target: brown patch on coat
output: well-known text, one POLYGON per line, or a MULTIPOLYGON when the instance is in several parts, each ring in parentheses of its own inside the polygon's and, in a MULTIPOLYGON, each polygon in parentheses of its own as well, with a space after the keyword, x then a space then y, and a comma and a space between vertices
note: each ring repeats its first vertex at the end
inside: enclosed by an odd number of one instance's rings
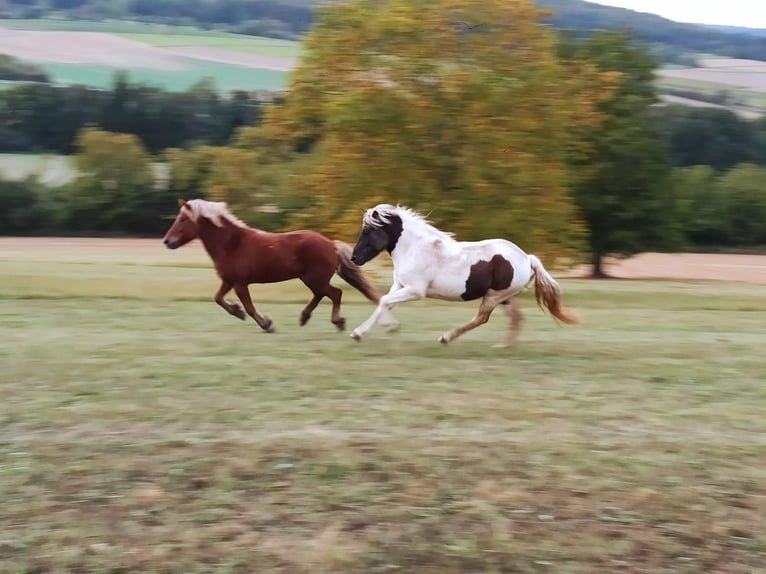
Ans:
POLYGON ((496 254, 489 261, 481 260, 471 266, 469 275, 466 281, 466 288, 461 297, 465 301, 474 300, 482 297, 490 290, 500 291, 510 287, 514 274, 514 270, 510 262, 501 255, 496 254))

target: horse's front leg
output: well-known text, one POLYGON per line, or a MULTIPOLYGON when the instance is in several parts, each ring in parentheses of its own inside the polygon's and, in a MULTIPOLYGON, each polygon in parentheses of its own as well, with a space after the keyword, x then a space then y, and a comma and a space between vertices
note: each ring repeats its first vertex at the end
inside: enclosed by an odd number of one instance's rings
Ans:
POLYGON ((225 296, 232 288, 232 284, 225 282, 223 282, 215 296, 214 299, 217 304, 223 308, 230 314, 242 320, 245 320, 245 314, 242 308, 239 304, 229 302, 225 300, 225 296))
MULTIPOLYGON (((393 314, 392 311, 395 306, 396 305, 392 304, 383 308, 379 317, 377 323, 384 326, 386 332, 392 332, 397 331, 399 327, 399 323, 393 314)), ((395 291, 402 287, 396 280, 389 290, 389 294, 395 291)))
POLYGON ((273 332, 273 321, 267 317, 262 316, 257 312, 252 301, 247 284, 239 284, 234 286, 235 291, 238 297, 244 306, 246 311, 257 323, 263 330, 269 333, 273 332))
POLYGON ((389 293, 381 297, 378 305, 375 310, 369 318, 352 332, 350 336, 354 339, 358 341, 368 333, 375 325, 382 316, 387 317, 391 317, 390 311, 396 304, 423 298, 425 294, 425 290, 408 286, 402 286, 394 285, 389 293))

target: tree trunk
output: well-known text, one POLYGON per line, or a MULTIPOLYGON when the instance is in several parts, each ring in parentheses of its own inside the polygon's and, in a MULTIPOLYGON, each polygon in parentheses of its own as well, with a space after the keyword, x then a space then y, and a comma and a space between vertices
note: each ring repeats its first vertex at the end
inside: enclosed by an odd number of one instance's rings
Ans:
POLYGON ((603 267, 603 255, 599 253, 592 253, 592 266, 591 279, 602 279, 609 278, 609 275, 604 272, 603 267))

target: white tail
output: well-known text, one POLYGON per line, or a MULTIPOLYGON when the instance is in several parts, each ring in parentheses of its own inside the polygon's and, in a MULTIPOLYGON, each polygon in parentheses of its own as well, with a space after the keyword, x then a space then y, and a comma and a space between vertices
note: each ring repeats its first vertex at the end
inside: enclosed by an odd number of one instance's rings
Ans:
POLYGON ((547 308, 555 318, 567 324, 576 324, 580 322, 576 315, 571 311, 562 306, 560 288, 558 282, 547 272, 539 258, 534 255, 528 255, 531 266, 534 272, 535 296, 539 306, 542 308, 547 308))

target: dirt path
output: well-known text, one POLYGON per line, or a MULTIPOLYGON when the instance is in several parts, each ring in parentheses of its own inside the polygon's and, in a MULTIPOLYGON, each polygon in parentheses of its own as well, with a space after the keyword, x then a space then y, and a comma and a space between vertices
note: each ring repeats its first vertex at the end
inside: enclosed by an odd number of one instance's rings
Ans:
MULTIPOLYGON (((646 279, 653 278, 693 280, 722 280, 737 281, 766 285, 766 255, 705 254, 687 253, 676 254, 644 253, 624 260, 608 259, 605 268, 606 272, 618 278, 646 279)), ((166 253, 159 239, 62 238, 52 237, 34 237, 30 238, 0 237, 0 258, 31 259, 107 257, 118 254, 120 259, 131 257, 162 256, 166 253)), ((175 260, 189 261, 198 260, 207 261, 207 257, 198 241, 172 254, 175 260)), ((567 274, 571 277, 587 277, 591 267, 583 265, 567 274)))
MULTIPOLYGON (((641 279, 650 278, 717 280, 739 281, 766 285, 766 255, 703 254, 691 253, 672 254, 652 253, 644 253, 624 260, 609 259, 604 269, 608 274, 616 277, 641 279)), ((590 271, 590 266, 581 266, 575 270, 574 276, 587 276, 590 271)))

